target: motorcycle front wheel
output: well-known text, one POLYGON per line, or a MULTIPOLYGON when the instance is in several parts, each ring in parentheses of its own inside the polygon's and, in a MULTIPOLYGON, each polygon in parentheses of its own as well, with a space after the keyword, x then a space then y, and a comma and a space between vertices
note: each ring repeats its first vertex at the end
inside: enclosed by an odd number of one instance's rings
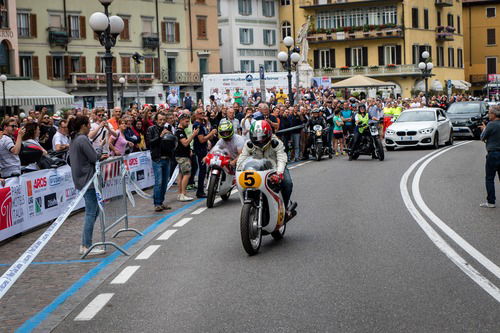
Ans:
POLYGON ((376 144, 377 150, 378 159, 381 161, 383 161, 385 157, 384 149, 382 144, 380 140, 376 140, 376 144))
POLYGON ((320 161, 322 157, 323 153, 323 146, 321 144, 317 144, 316 149, 316 157, 317 161, 320 161))
POLYGON ((257 254, 260 248, 262 239, 262 235, 261 230, 258 226, 258 209, 251 203, 245 203, 242 208, 240 220, 240 228, 242 243, 245 250, 250 256, 257 254))
POLYGON ((219 176, 217 175, 211 175, 208 187, 207 194, 207 198, 206 202, 207 208, 211 208, 213 207, 217 192, 217 188, 219 181, 219 176))

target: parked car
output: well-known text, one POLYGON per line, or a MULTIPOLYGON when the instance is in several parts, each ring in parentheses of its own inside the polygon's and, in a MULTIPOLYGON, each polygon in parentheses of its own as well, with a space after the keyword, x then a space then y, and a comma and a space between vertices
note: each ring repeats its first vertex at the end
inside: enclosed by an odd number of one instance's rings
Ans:
POLYGON ((480 128, 478 126, 482 124, 483 120, 487 114, 489 106, 488 103, 481 101, 473 101, 471 102, 458 102, 450 104, 450 105, 446 113, 449 119, 451 120, 453 128, 453 133, 455 137, 470 137, 479 139, 481 132, 480 128))
POLYGON ((453 145, 453 135, 451 122, 447 117, 445 111, 439 108, 419 108, 417 109, 411 109, 403 111, 397 120, 387 128, 385 138, 385 142, 387 150, 391 151, 399 147, 424 146, 430 146, 436 148, 444 144, 449 145, 453 145))

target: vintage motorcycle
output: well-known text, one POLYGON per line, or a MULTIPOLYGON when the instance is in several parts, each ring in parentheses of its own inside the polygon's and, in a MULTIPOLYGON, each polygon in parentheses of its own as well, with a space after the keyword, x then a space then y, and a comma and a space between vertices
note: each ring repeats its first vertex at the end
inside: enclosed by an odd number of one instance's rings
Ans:
POLYGON ((312 139, 311 150, 311 155, 316 158, 317 161, 320 161, 325 154, 328 154, 330 160, 333 156, 331 149, 330 150, 324 142, 327 142, 326 137, 326 130, 321 124, 317 124, 313 126, 312 130, 309 131, 309 135, 312 139))
POLYGON ((370 155, 374 159, 378 158, 381 161, 383 161, 385 157, 384 149, 380 137, 378 127, 378 122, 371 119, 367 127, 368 127, 369 133, 365 133, 361 136, 360 140, 356 149, 353 148, 354 142, 354 134, 350 134, 347 140, 347 142, 349 161, 356 160, 358 159, 360 155, 370 155))
POLYGON ((205 162, 207 166, 209 175, 207 189, 207 197, 206 204, 208 208, 212 208, 215 201, 216 195, 221 195, 222 200, 226 201, 229 199, 232 190, 235 186, 235 175, 234 170, 230 165, 231 158, 227 152, 221 151, 214 151, 207 154, 205 158, 205 162))
MULTIPOLYGON (((273 183, 270 179, 272 175, 276 173, 273 163, 267 159, 261 159, 249 158, 236 172, 237 185, 239 192, 240 199, 243 204, 240 219, 240 230, 243 246, 245 250, 249 255, 253 255, 257 254, 260 248, 263 235, 270 235, 276 240, 282 239, 285 235, 287 219, 294 218, 294 213, 287 218, 286 209, 282 196, 280 192, 280 185, 273 183)), ((296 202, 288 210, 295 212, 296 202)))

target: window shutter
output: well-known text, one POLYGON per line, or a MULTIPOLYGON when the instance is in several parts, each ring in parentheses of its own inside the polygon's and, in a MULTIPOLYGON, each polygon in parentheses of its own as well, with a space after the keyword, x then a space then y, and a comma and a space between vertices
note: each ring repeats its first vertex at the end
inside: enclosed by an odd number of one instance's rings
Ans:
POLYGON ((384 46, 380 46, 379 45, 378 50, 379 66, 381 66, 385 65, 384 52, 384 46))
POLYGON ((238 10, 240 14, 244 14, 243 11, 243 0, 238 0, 238 10))
POLYGON ((460 34, 461 32, 461 20, 460 16, 457 16, 457 33, 460 34))
POLYGON ((250 35, 250 44, 253 44, 254 39, 253 36, 253 29, 249 29, 250 35))
POLYGON ((272 45, 276 45, 276 30, 272 30, 272 45))
POLYGON ((255 70, 255 64, 253 60, 251 61, 250 62, 250 66, 251 64, 250 68, 251 72, 254 72, 255 70))
POLYGON ((152 73, 153 71, 153 58, 145 58, 144 62, 145 64, 145 72, 148 73, 152 73))
POLYGON ((419 59, 420 57, 418 53, 419 51, 419 46, 417 45, 413 45, 412 48, 412 63, 416 65, 417 64, 419 63, 419 59))
POLYGON ((86 58, 87 57, 83 56, 81 57, 80 58, 80 71, 81 73, 85 73, 87 72, 86 67, 86 58))
POLYGON ((68 36, 71 37, 71 17, 69 14, 66 18, 67 25, 66 23, 66 25, 68 36))
POLYGON ((112 62, 112 71, 113 73, 117 73, 117 62, 116 57, 113 57, 112 62))
POLYGON ((396 48, 396 63, 397 65, 401 65, 402 63, 402 50, 401 45, 397 45, 396 48))
POLYGON ((175 41, 176 43, 180 43, 180 26, 179 22, 176 22, 175 25, 175 32, 174 30, 175 36, 175 41))
POLYGON ((53 78, 53 63, 52 56, 46 56, 46 62, 47 78, 48 80, 52 80, 53 78))
POLYGON ((65 56, 63 57, 64 63, 64 78, 67 79, 70 77, 71 67, 71 57, 69 56, 65 56))
POLYGON ((38 80, 40 79, 39 72, 39 67, 38 56, 32 56, 32 77, 34 80, 38 80))
POLYGON ((162 42, 166 42, 167 41, 166 34, 166 22, 161 22, 161 40, 162 42))
POLYGON ((158 79, 160 78, 160 65, 159 58, 154 58, 154 76, 157 80, 158 79))
POLYGON ((97 56, 95 58, 95 73, 101 73, 101 57, 97 56))
POLYGON ((244 44, 244 39, 243 30, 241 27, 239 30, 240 40, 240 44, 244 44))
POLYGON ((266 31, 264 28, 263 33, 263 37, 264 45, 270 45, 268 39, 267 29, 266 31))
POLYGON ((271 9, 270 14, 271 17, 274 17, 275 15, 275 5, 273 0, 272 2, 270 2, 271 9))
POLYGON ((329 53, 330 55, 330 67, 334 68, 336 67, 335 58, 335 49, 330 49, 329 53))
POLYGON ((496 33, 495 29, 487 29, 487 43, 488 45, 492 45, 496 44, 496 33))
POLYGON ((36 14, 30 14, 30 36, 36 38, 37 36, 37 19, 36 14))
POLYGON ((351 67, 351 48, 346 48, 345 51, 345 62, 347 67, 351 67))
POLYGON ((86 18, 85 16, 81 16, 79 17, 80 23, 80 38, 82 39, 86 39, 86 18))
POLYGON ((245 71, 244 66, 244 61, 242 60, 240 60, 240 71, 243 72, 245 71))
POLYGON ((315 51, 314 49, 314 59, 313 63, 314 69, 319 69, 320 65, 320 61, 319 56, 320 58, 319 52, 320 51, 316 49, 315 51))
POLYGON ((121 57, 121 64, 122 72, 125 73, 130 73, 130 57, 121 57))
POLYGON ((363 47, 362 50, 362 58, 363 56, 362 62, 362 66, 368 66, 368 49, 367 47, 363 47))

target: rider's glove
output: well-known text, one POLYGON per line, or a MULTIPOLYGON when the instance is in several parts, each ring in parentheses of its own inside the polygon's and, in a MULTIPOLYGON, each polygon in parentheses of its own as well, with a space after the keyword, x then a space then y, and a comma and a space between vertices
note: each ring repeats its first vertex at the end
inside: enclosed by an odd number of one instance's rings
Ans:
POLYGON ((277 173, 273 174, 270 178, 271 182, 275 184, 279 184, 283 179, 283 173, 277 173))

